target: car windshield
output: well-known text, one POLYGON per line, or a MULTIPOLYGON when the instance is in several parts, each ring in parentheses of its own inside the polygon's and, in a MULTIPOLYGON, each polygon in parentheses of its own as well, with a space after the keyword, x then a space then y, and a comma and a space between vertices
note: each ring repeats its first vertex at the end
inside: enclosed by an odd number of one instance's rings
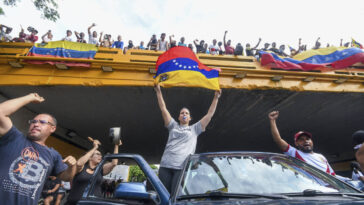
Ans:
POLYGON ((306 190, 314 190, 320 192, 328 192, 359 193, 356 190, 336 179, 320 171, 319 171, 300 161, 283 155, 265 154, 261 153, 245 154, 227 154, 196 155, 191 157, 182 176, 181 185, 178 189, 178 197, 199 194, 206 194, 214 192, 233 194, 284 194, 302 192, 306 190))

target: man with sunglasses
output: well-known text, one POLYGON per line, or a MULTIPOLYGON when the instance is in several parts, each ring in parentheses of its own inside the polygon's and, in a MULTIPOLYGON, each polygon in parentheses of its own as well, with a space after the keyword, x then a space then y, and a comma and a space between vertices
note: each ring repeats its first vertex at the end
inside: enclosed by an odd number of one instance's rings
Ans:
POLYGON ((64 181, 70 181, 76 170, 76 159, 72 156, 68 156, 63 161, 60 154, 55 150, 46 146, 45 142, 50 135, 56 130, 57 121, 51 114, 39 114, 29 121, 29 128, 27 136, 21 133, 13 124, 10 118, 12 114, 24 106, 30 103, 41 103, 45 99, 34 92, 25 96, 5 101, 0 104, 0 195, 0 199, 8 204, 37 204, 45 181, 49 175, 57 176, 64 181))

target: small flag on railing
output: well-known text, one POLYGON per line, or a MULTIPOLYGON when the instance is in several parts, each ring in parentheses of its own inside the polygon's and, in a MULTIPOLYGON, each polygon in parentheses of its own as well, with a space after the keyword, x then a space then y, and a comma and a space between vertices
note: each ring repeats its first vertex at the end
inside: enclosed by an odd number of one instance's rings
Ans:
POLYGON ((50 57, 57 58, 61 58, 58 60, 27 60, 28 63, 37 64, 52 64, 60 63, 64 64, 68 66, 73 66, 90 67, 90 63, 78 62, 76 60, 73 62, 66 61, 62 61, 62 58, 66 58, 89 59, 93 59, 97 51, 97 47, 95 45, 75 42, 65 41, 55 41, 53 42, 49 42, 45 44, 41 43, 36 44, 29 50, 28 56, 50 57))
POLYGON ((345 47, 326 47, 328 48, 315 49, 309 50, 298 54, 291 58, 287 57, 283 57, 271 52, 260 51, 261 57, 261 64, 266 65, 277 68, 281 68, 287 70, 293 69, 310 70, 317 68, 323 67, 330 66, 335 69, 339 69, 348 67, 354 64, 359 62, 364 63, 364 51, 358 48, 354 47, 347 48, 345 47))

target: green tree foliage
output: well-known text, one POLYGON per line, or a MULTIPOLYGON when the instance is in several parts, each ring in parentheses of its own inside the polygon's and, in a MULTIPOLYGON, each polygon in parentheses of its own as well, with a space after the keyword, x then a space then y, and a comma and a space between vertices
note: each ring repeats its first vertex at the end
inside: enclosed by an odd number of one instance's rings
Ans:
MULTIPOLYGON (((56 21, 58 20, 60 16, 57 10, 58 6, 58 5, 56 2, 56 0, 32 0, 33 3, 36 8, 42 12, 42 18, 44 18, 55 22, 56 21)), ((9 6, 16 6, 17 3, 21 1, 22 0, 3 0, 4 5, 9 6)), ((3 8, 0 8, 0 15, 3 15, 4 13, 4 12, 3 8)))
MULTIPOLYGON (((135 165, 129 167, 129 176, 128 181, 131 182, 142 182, 146 180, 146 177, 143 172, 140 168, 139 166, 135 165)), ((158 168, 154 165, 150 165, 151 168, 155 170, 158 168)))

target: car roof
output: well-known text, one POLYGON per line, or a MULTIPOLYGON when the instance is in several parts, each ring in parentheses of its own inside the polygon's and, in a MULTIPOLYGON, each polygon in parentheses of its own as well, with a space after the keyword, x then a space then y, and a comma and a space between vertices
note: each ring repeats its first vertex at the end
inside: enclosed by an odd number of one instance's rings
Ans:
POLYGON ((191 155, 191 158, 198 158, 202 156, 226 156, 233 155, 231 156, 242 155, 259 155, 274 156, 278 156, 290 158, 289 156, 280 153, 264 152, 244 151, 224 151, 222 152, 214 152, 198 153, 191 155))

